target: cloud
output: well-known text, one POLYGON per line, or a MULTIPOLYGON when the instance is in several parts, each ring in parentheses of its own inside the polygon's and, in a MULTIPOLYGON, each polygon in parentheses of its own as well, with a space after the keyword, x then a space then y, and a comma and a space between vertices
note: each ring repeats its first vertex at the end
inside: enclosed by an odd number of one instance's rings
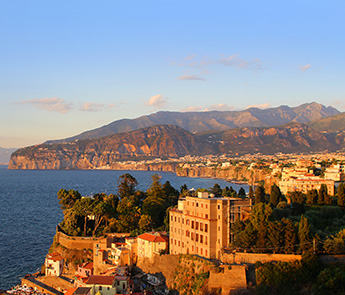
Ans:
POLYGON ((234 106, 223 103, 219 103, 221 104, 215 104, 208 107, 203 111, 207 111, 216 110, 223 111, 229 111, 234 109, 234 106))
POLYGON ((182 110, 182 112, 191 112, 202 111, 203 109, 203 107, 199 106, 190 106, 182 110))
POLYGON ((181 80, 196 81, 200 80, 198 81, 203 81, 207 80, 201 77, 199 77, 195 75, 183 75, 185 76, 181 76, 176 79, 181 80))
POLYGON ((195 58, 196 56, 196 54, 192 54, 194 55, 189 55, 184 58, 184 60, 191 60, 195 58))
POLYGON ((51 97, 53 98, 47 98, 28 100, 24 100, 20 102, 15 103, 18 104, 31 104, 35 106, 40 109, 44 109, 44 110, 57 112, 65 114, 66 113, 70 110, 72 109, 72 104, 68 103, 63 99, 55 97, 51 97))
POLYGON ((312 66, 309 64, 303 66, 302 67, 301 65, 300 70, 304 72, 305 71, 307 70, 312 66))
POLYGON ((81 111, 94 112, 98 112, 104 109, 104 104, 100 103, 89 102, 85 102, 81 108, 81 111))
POLYGON ((161 108, 165 106, 167 104, 168 98, 167 98, 162 95, 155 95, 150 98, 149 101, 145 102, 145 105, 152 106, 156 108, 161 108))
POLYGON ((207 107, 197 106, 190 106, 182 110, 184 112, 198 112, 196 111, 202 112, 218 110, 221 111, 229 111, 234 109, 234 106, 223 103, 221 103, 217 104, 211 105, 207 107))
POLYGON ((240 57, 236 54, 232 55, 219 58, 218 61, 219 64, 230 67, 234 67, 238 68, 247 69, 261 70, 262 68, 261 60, 259 59, 250 60, 246 60, 240 57))
POLYGON ((268 103, 263 103, 265 104, 254 105, 250 105, 245 108, 246 109, 253 108, 257 108, 264 109, 269 108, 272 106, 268 103))

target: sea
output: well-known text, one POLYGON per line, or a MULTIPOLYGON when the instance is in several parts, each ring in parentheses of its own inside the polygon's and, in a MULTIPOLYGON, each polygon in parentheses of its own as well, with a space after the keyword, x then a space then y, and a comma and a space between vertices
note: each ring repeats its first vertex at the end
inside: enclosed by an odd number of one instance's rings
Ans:
POLYGON ((44 259, 53 240, 57 224, 62 221, 63 215, 58 202, 57 193, 61 188, 78 190, 83 196, 87 196, 102 192, 108 194, 117 192, 118 177, 128 172, 138 180, 138 189, 146 191, 151 183, 151 176, 156 173, 160 175, 162 184, 169 180, 174 189, 179 189, 184 183, 189 188, 211 188, 216 182, 223 188, 231 185, 237 192, 241 186, 248 192, 248 186, 233 184, 224 180, 216 179, 178 177, 174 173, 164 172, 142 171, 88 170, 8 170, 6 165, 0 165, 0 290, 7 290, 20 283, 20 279, 27 274, 37 272, 44 263, 44 259))

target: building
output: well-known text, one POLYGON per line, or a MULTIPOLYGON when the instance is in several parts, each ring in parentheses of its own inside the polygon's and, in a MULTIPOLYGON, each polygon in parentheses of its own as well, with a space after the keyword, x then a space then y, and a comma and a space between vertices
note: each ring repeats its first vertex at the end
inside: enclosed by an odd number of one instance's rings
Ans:
POLYGON ((86 262, 81 265, 78 266, 78 268, 77 275, 81 277, 87 277, 91 275, 93 275, 93 263, 91 262, 86 262))
POLYGON ((170 250, 170 254, 194 254, 209 258, 220 258, 222 248, 229 246, 233 238, 231 232, 231 228, 234 222, 238 220, 244 220, 250 216, 252 206, 250 198, 216 198, 209 196, 207 192, 199 192, 197 197, 188 196, 184 199, 179 199, 177 208, 170 210, 170 242, 169 246, 170 250))
POLYGON ((48 253, 45 259, 45 275, 48 276, 59 276, 62 274, 63 270, 63 266, 64 260, 60 253, 56 252, 50 254, 49 255, 48 253))
POLYGON ((327 167, 324 173, 324 179, 336 181, 336 182, 343 181, 345 180, 344 165, 336 164, 338 165, 332 165, 331 167, 327 167))
POLYGON ((108 276, 95 275, 91 275, 88 279, 84 281, 79 283, 80 286, 87 288, 91 288, 91 295, 94 295, 99 293, 103 295, 125 294, 129 294, 133 286, 131 281, 129 277, 127 276, 114 275, 108 276))
POLYGON ((322 184, 325 184, 327 187, 328 194, 332 196, 334 195, 334 186, 335 184, 333 180, 328 180, 314 176, 310 176, 306 175, 298 178, 291 178, 280 181, 278 185, 282 193, 282 194, 286 195, 288 192, 299 191, 300 191, 306 194, 309 191, 313 189, 319 190, 320 189, 322 184))
POLYGON ((145 233, 137 237, 137 247, 138 257, 146 257, 151 258, 154 254, 158 254, 162 251, 167 250, 168 248, 169 239, 167 235, 157 232, 153 233, 145 233))

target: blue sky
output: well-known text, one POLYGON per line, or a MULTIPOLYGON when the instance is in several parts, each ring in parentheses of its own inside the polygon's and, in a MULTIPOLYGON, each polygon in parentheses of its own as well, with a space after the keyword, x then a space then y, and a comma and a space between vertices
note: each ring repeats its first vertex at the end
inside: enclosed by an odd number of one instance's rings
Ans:
POLYGON ((345 111, 345 2, 339 1, 142 1, 32 0, 28 1, 4 0, 0 2, 0 103, 0 147, 21 147, 40 143, 46 140, 69 137, 123 118, 133 118, 162 110, 178 111, 233 110, 245 109, 249 106, 274 107, 282 104, 292 106, 314 101, 345 111))

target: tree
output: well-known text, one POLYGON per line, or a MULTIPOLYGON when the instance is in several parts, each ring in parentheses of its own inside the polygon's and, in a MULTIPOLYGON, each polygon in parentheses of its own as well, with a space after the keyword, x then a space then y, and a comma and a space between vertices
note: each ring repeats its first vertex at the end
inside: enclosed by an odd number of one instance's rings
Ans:
POLYGON ((258 230, 260 224, 264 224, 266 227, 269 221, 271 220, 273 211, 271 207, 267 204, 261 202, 259 203, 254 205, 252 209, 252 212, 250 216, 250 222, 252 223, 255 230, 258 230))
POLYGON ((137 180, 131 175, 128 173, 125 174, 120 176, 118 180, 118 195, 121 200, 124 197, 128 197, 135 194, 136 187, 138 184, 137 180))
POLYGON ((282 199, 282 194, 279 187, 275 184, 274 183, 271 187, 270 202, 275 208, 282 199))
POLYGON ((267 237, 268 235, 269 246, 272 247, 272 250, 274 253, 278 251, 279 252, 284 245, 284 227, 282 223, 278 221, 274 221, 269 223, 267 237))
POLYGON ((254 195, 253 188, 252 186, 249 186, 249 191, 248 196, 252 201, 252 205, 256 204, 255 203, 255 199, 254 195))
POLYGON ((67 191, 64 189, 60 189, 57 194, 58 195, 59 203, 61 207, 62 210, 64 210, 72 208, 77 200, 81 199, 82 196, 81 195, 78 191, 73 190, 69 190, 67 191))
POLYGON ((211 194, 212 192, 215 196, 216 197, 220 197, 222 194, 222 190, 219 184, 217 183, 216 182, 212 188, 210 188, 211 194))
POLYGON ((104 202, 99 202, 95 201, 95 204, 92 213, 94 216, 95 220, 94 229, 92 235, 93 236, 95 236, 96 232, 103 220, 105 220, 107 214, 111 214, 113 212, 112 208, 108 203, 104 202))
POLYGON ((329 195, 328 194, 328 190, 326 185, 322 183, 318 193, 318 205, 330 205, 331 203, 331 199, 329 195))
POLYGON ((316 189, 312 189, 307 192, 307 196, 306 196, 307 198, 306 203, 309 205, 313 205, 317 204, 318 197, 318 193, 316 189))
POLYGON ((295 227, 293 223, 290 219, 286 219, 284 218, 281 220, 284 225, 284 249, 285 253, 294 253, 295 249, 296 241, 296 232, 295 227))
POLYGON ((64 209, 64 218, 61 224, 60 225, 62 229, 67 235, 76 236, 80 234, 81 230, 79 227, 78 218, 78 216, 73 209, 74 208, 64 209))
POLYGON ((337 194, 338 197, 337 202, 338 206, 339 206, 343 209, 345 209, 345 186, 343 182, 339 184, 337 194))
POLYGON ((165 193, 166 198, 165 205, 166 208, 177 205, 178 200, 179 196, 179 191, 172 187, 169 181, 166 181, 162 188, 165 193))
POLYGON ((335 235, 328 238, 327 239, 324 244, 324 248, 327 254, 344 254, 345 252, 345 229, 343 229, 340 231, 335 235))
POLYGON ((78 216, 80 216, 84 217, 84 235, 86 238, 87 234, 87 225, 88 217, 93 213, 94 205, 95 201, 93 199, 89 198, 83 198, 76 201, 73 207, 73 209, 78 216))
POLYGON ((300 251, 303 253, 307 251, 311 248, 311 232, 309 223, 307 218, 302 215, 301 214, 301 219, 299 223, 298 230, 298 235, 300 247, 300 251))
POLYGON ((258 186, 255 190, 255 204, 257 204, 261 202, 265 203, 265 190, 263 186, 262 185, 258 186))
POLYGON ((135 198, 134 196, 130 196, 128 197, 124 197, 119 203, 117 209, 118 216, 118 220, 117 227, 119 232, 130 232, 138 228, 138 223, 140 219, 141 213, 140 209, 136 204, 135 198))
POLYGON ((139 221, 138 225, 141 232, 146 232, 152 230, 153 221, 152 220, 151 216, 144 214, 142 214, 139 221))
POLYGON ((147 191, 147 198, 143 202, 143 213, 149 215, 152 219, 155 227, 162 225, 164 221, 165 212, 166 212, 165 202, 166 198, 166 194, 162 187, 160 180, 160 176, 156 174, 151 176, 152 182, 150 186, 147 191))
POLYGON ((244 198, 242 197, 246 197, 246 193, 243 187, 242 187, 239 189, 238 196, 244 198))

